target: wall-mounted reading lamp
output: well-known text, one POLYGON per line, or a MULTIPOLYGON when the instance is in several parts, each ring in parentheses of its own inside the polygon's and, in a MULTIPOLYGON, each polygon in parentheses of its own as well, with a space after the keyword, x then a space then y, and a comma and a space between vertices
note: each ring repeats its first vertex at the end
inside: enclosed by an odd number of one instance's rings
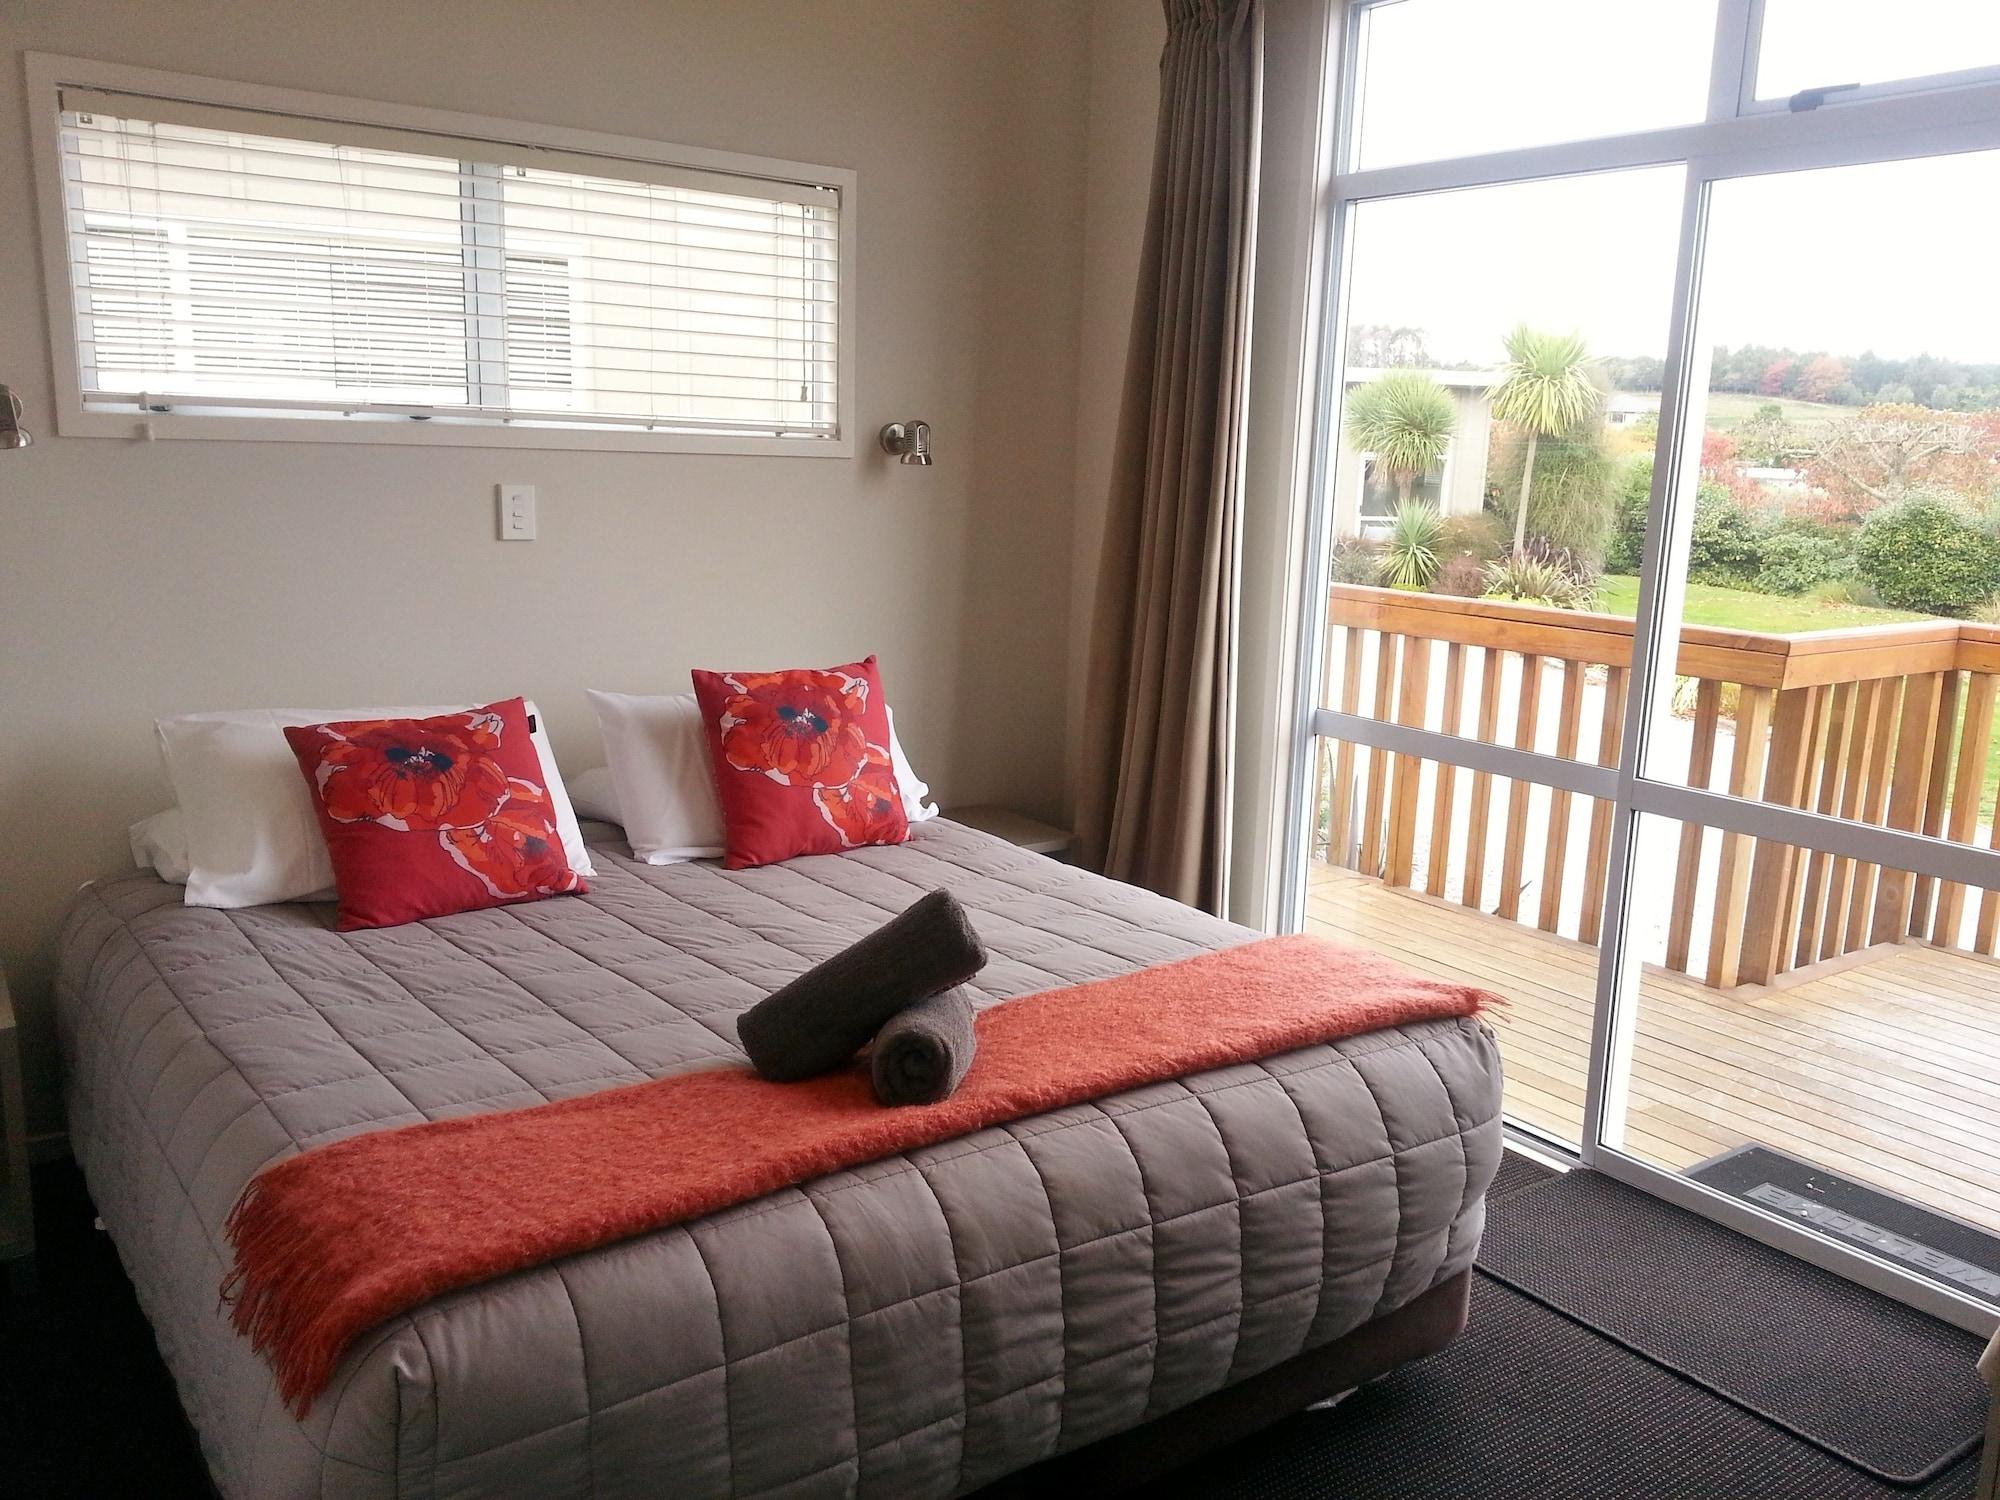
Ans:
POLYGON ((21 425, 23 406, 19 397, 7 386, 0 385, 0 451, 26 448, 32 444, 31 433, 21 425))
POLYGON ((898 457, 901 463, 927 466, 934 463, 930 452, 930 428, 927 422, 919 420, 891 422, 882 428, 880 434, 881 445, 885 451, 898 457))

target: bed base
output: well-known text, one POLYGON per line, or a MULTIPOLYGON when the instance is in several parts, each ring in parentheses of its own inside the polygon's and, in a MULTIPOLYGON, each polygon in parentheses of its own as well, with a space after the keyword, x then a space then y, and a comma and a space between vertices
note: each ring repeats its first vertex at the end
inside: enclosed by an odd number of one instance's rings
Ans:
POLYGON ((1376 1379, 1404 1364, 1448 1347, 1467 1326, 1472 1273, 1469 1269, 1443 1281, 1395 1311, 1368 1322, 1328 1344, 1298 1356, 1150 1422, 1024 1469, 976 1492, 970 1500, 1024 1500, 1056 1494, 1114 1495, 1156 1480, 1206 1454, 1248 1436, 1311 1405, 1376 1379))

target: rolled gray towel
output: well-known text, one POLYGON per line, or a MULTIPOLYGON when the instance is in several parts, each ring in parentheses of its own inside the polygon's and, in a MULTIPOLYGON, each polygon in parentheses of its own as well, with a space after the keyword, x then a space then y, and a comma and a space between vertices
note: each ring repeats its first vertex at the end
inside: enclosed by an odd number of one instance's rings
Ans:
POLYGON ((960 986, 933 996, 891 1017, 876 1035, 870 1054, 871 1083, 878 1103, 889 1106, 935 1103, 949 1096, 962 1081, 973 1060, 976 1047, 974 1012, 968 992, 960 986))
POLYGON ((961 904, 947 891, 937 889, 875 931, 804 973, 738 1017, 738 1035, 758 1074, 773 1081, 790 1082, 830 1071, 848 1062, 899 1011, 968 980, 983 967, 988 956, 961 904))

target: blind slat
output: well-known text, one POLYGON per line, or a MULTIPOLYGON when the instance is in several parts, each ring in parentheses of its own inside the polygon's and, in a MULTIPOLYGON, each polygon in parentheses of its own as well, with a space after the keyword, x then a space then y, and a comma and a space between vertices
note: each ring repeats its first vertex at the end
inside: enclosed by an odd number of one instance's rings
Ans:
MULTIPOLYGON (((405 199, 420 203, 460 192, 465 164, 447 161, 434 166, 412 167, 370 156, 340 155, 331 150, 274 152, 223 137, 148 135, 146 159, 132 159, 126 135, 79 126, 74 132, 75 153, 87 167, 149 172, 165 171, 196 181, 212 176, 233 183, 248 178, 275 184, 289 183, 338 190, 365 190, 385 201, 405 199), (278 162, 303 169, 317 165, 328 170, 327 175, 275 171, 278 162), (205 151, 225 158, 220 164, 207 164, 190 158, 205 151), (255 170, 256 160, 271 163, 272 170, 255 170)), ((509 175, 479 180, 500 184, 525 207, 559 211, 569 207, 569 195, 588 197, 587 213, 655 222, 661 206, 647 184, 553 174, 537 169, 509 175), (613 206, 620 203, 651 204, 646 213, 613 206)), ((821 207, 778 202, 734 203, 706 194, 685 196, 673 202, 673 211, 689 224, 724 232, 734 229, 761 232, 778 216, 789 232, 808 239, 833 241, 835 222, 821 207), (744 220, 741 225, 713 220, 744 220)))
POLYGON ((60 91, 65 126, 74 126, 78 114, 212 131, 269 148, 289 141, 314 146, 338 145, 355 151, 361 159, 424 157, 544 170, 555 173, 674 188, 700 198, 749 198, 825 207, 838 204, 838 190, 823 182, 803 180, 789 173, 766 175, 675 165, 651 159, 594 156, 550 146, 367 124, 351 120, 308 117, 173 98, 64 85, 60 91))
MULTIPOLYGON (((586 289, 596 300, 613 303, 640 293, 755 300, 760 306, 791 311, 733 312, 716 309, 673 309, 676 315, 742 318, 767 323, 815 323, 819 309, 831 312, 832 302, 801 298, 774 297, 766 293, 615 278, 577 271, 572 260, 568 280, 586 289)), ((268 264, 212 266, 212 253, 204 247, 191 257, 190 276, 197 281, 226 279, 231 286, 296 286, 300 277, 294 267, 268 264)), ((446 262, 378 259, 345 263, 356 277, 364 274, 388 277, 441 270, 458 277, 466 269, 455 255, 446 262)), ((100 231, 86 230, 74 237, 85 244, 110 243, 100 231)), ((120 243, 116 252, 123 257, 131 254, 120 243)))
POLYGON ((472 151, 459 160, 383 148, 378 128, 368 144, 311 140, 297 121, 281 136, 146 119, 94 112, 84 124, 72 104, 62 132, 77 346, 87 397, 100 407, 134 406, 140 394, 171 407, 272 415, 398 414, 432 403, 454 421, 536 422, 833 436, 837 431, 838 207, 762 196, 771 184, 743 178, 739 194, 718 191, 718 174, 703 174, 701 187, 601 174, 496 168, 472 151))

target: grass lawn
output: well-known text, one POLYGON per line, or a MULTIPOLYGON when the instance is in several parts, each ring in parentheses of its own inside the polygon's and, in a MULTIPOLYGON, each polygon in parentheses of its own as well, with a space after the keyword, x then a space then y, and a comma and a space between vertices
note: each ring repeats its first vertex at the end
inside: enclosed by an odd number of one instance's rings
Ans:
MULTIPOLYGON (((1857 408, 1778 397, 1767 397, 1754 394, 1711 392, 1708 396, 1704 424, 1711 429, 1728 430, 1754 418, 1761 406, 1774 401, 1782 410, 1784 420, 1794 423, 1814 423, 1853 413, 1857 408)), ((1644 393, 1658 411, 1659 392, 1644 393)))
MULTIPOLYGON (((1685 623, 1779 634, 1790 634, 1925 619, 1918 613, 1847 604, 1825 604, 1801 597, 1777 596, 1700 584, 1689 584, 1683 600, 1685 623)), ((1605 575, 1602 581, 1602 611, 1631 618, 1636 613, 1638 579, 1630 575, 1605 575)))
MULTIPOLYGON (((1790 634, 1928 618, 1916 613, 1854 605, 1821 604, 1809 599, 1765 594, 1691 583, 1682 602, 1685 623, 1781 634, 1790 634)), ((1636 612, 1638 579, 1629 575, 1606 575, 1602 580, 1602 611, 1631 618, 1636 612)), ((2000 707, 1995 710, 1994 751, 1989 754, 1981 797, 1981 818, 1991 820, 2000 797, 2000 707)))

